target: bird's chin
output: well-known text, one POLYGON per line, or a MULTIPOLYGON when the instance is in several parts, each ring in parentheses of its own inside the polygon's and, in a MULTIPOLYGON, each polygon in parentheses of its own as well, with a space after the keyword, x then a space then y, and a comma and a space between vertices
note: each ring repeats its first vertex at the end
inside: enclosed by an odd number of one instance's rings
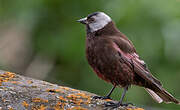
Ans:
POLYGON ((86 24, 86 30, 88 34, 89 32, 90 34, 91 30, 88 24, 86 24))

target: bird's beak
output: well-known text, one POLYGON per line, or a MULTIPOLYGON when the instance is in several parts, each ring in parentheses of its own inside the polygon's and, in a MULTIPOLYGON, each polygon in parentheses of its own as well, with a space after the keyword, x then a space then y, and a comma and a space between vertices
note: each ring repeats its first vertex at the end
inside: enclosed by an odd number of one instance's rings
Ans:
POLYGON ((87 19, 87 17, 83 18, 76 21, 79 22, 83 24, 88 24, 87 19))

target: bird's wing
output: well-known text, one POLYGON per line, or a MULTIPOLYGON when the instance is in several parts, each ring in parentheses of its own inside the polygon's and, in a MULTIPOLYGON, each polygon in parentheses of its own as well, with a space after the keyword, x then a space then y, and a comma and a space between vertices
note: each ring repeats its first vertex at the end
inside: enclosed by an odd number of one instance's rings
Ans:
MULTIPOLYGON (((143 60, 139 59, 139 57, 133 57, 131 61, 132 61, 132 63, 134 66, 134 72, 136 73, 147 81, 156 85, 157 86, 162 86, 161 82, 154 77, 150 72, 148 68, 143 60)), ((134 54, 136 54, 135 52, 134 54)))
POLYGON ((148 82, 156 85, 157 86, 161 86, 161 84, 159 80, 158 80, 153 76, 152 75, 146 65, 144 61, 139 58, 138 54, 134 51, 132 50, 135 50, 133 45, 127 42, 123 42, 122 41, 118 42, 117 38, 116 41, 113 41, 113 45, 115 49, 119 52, 121 56, 119 57, 122 57, 126 62, 131 64, 134 70, 134 72, 144 79, 144 80, 148 82), (126 46, 126 50, 126 51, 123 50, 125 50, 122 45, 124 44, 126 46), (131 50, 127 50, 127 49, 129 49, 131 50))
MULTIPOLYGON (((148 84, 148 86, 144 86, 147 88, 145 88, 148 92, 153 98, 155 100, 159 103, 161 103, 163 100, 165 103, 169 103, 173 102, 177 104, 180 104, 180 102, 179 100, 175 98, 162 87, 162 85, 159 80, 158 80, 153 76, 145 65, 144 61, 140 59, 136 52, 134 51, 133 53, 132 49, 130 50, 123 51, 121 47, 115 42, 113 40, 113 45, 116 50, 123 61, 127 64, 131 64, 133 68, 134 74, 136 74, 138 75, 145 80, 148 84)), ((128 48, 126 47, 126 49, 134 48, 132 44, 129 45, 127 42, 118 42, 121 43, 126 43, 126 46, 129 46, 128 48)))

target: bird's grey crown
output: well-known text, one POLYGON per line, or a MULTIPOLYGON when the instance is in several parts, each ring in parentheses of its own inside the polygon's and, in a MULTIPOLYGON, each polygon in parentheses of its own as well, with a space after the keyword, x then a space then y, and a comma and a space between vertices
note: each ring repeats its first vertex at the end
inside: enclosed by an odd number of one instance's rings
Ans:
POLYGON ((102 13, 100 12, 95 12, 90 14, 86 17, 89 18, 93 17, 91 16, 95 16, 99 13, 102 13))
POLYGON ((103 12, 94 12, 96 13, 89 14, 87 18, 87 19, 92 17, 93 19, 94 17, 94 22, 90 23, 89 22, 89 27, 91 32, 94 32, 98 30, 103 28, 105 26, 110 22, 111 22, 111 18, 103 12))

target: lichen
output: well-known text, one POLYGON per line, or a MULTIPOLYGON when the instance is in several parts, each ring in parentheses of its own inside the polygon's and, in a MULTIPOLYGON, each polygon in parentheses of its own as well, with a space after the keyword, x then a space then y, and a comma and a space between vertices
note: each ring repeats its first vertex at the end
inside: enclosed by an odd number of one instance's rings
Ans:
POLYGON ((53 110, 58 110, 62 109, 61 105, 63 105, 62 102, 57 102, 55 106, 51 108, 55 109, 53 110))
POLYGON ((22 105, 27 108, 29 105, 25 100, 24 102, 23 100, 22 105))
POLYGON ((82 98, 86 98, 87 99, 91 97, 91 96, 84 93, 78 92, 80 93, 76 93, 76 95, 78 95, 82 97, 82 98))
POLYGON ((80 98, 80 96, 74 94, 70 94, 66 97, 69 99, 76 100, 78 98, 80 98))
POLYGON ((11 106, 8 110, 14 110, 11 106))
POLYGON ((6 82, 15 77, 15 74, 10 72, 5 72, 4 74, 0 74, 0 87, 2 84, 2 82, 6 82))
POLYGON ((41 102, 48 103, 48 100, 43 99, 39 98, 34 98, 33 97, 32 102, 41 102))
POLYGON ((60 88, 68 91, 71 89, 69 87, 59 86, 60 88))
POLYGON ((47 107, 43 105, 41 105, 38 110, 45 110, 47 107))
POLYGON ((27 81, 28 84, 32 84, 34 82, 30 80, 27 81))
POLYGON ((67 102, 68 100, 61 96, 59 96, 59 99, 62 101, 67 102))
POLYGON ((48 89, 45 91, 49 92, 60 93, 58 92, 63 93, 65 92, 63 92, 59 89, 48 89))

